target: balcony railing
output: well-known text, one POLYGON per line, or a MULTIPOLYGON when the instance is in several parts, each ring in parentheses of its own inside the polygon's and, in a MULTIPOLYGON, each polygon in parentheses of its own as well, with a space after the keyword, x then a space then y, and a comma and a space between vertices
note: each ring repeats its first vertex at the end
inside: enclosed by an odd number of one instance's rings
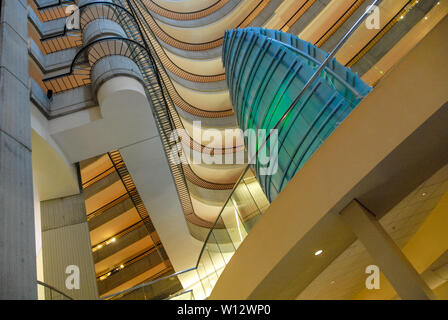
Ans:
POLYGON ((192 20, 201 18, 209 15, 215 12, 221 8, 229 2, 229 0, 218 0, 211 5, 201 10, 194 11, 190 12, 177 12, 163 7, 151 0, 143 0, 146 7, 155 13, 167 18, 177 20, 192 20))
MULTIPOLYGON (((247 165, 224 204, 213 226, 210 230, 201 251, 196 265, 192 268, 170 275, 177 278, 184 284, 184 288, 179 294, 183 292, 192 291, 196 299, 203 299, 209 296, 224 268, 256 222, 268 207, 269 203, 255 177, 250 165, 247 165), (220 228, 215 227, 220 224, 220 228)), ((369 13, 365 12, 339 42, 329 55, 319 64, 312 64, 315 71, 306 83, 291 105, 278 120, 272 129, 276 129, 283 125, 288 116, 294 109, 298 101, 303 97, 314 93, 317 79, 321 76, 335 78, 333 74, 327 75, 327 66, 332 60, 338 51, 356 29, 367 17, 369 13)), ((127 295, 135 290, 153 290, 157 281, 142 284, 137 287, 126 290, 127 295)), ((264 149, 269 140, 269 136, 260 144, 250 163, 254 161, 264 149)), ((374 0, 371 5, 376 5, 379 0, 374 0)), ((107 297, 113 298, 122 293, 107 297)), ((337 77, 335 81, 343 81, 337 77)))

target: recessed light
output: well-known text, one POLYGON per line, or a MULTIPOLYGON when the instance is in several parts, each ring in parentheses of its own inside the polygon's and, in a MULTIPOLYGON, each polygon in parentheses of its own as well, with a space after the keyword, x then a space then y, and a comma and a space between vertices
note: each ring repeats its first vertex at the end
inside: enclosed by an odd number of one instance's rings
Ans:
POLYGON ((425 192, 424 192, 420 195, 424 197, 428 194, 425 192))
POLYGON ((323 250, 319 250, 315 252, 314 255, 317 256, 322 254, 323 252, 323 250))

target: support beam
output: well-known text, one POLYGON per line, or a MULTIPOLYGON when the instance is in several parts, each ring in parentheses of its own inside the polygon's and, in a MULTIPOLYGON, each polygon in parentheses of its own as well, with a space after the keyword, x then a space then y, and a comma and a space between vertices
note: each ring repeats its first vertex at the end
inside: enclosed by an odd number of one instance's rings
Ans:
POLYGON ((0 1, 0 263, 0 299, 37 299, 36 266, 35 235, 33 203, 32 160, 31 155, 31 125, 28 83, 27 16, 27 5, 25 0, 0 1))
MULTIPOLYGON (((44 282, 58 289, 74 299, 90 300, 94 300, 98 299, 98 292, 87 219, 86 215, 85 202, 83 194, 77 194, 70 196, 51 200, 41 201, 42 243, 43 267, 43 276, 44 282), (66 281, 69 276, 74 271, 67 272, 69 266, 76 266, 79 270, 79 288, 67 288, 66 281)), ((47 296, 46 299, 52 299, 47 296)))
POLYGON ((387 233, 372 213, 362 206, 358 201, 354 200, 347 207, 342 210, 340 214, 345 223, 351 227, 353 231, 392 285, 397 293, 402 299, 413 300, 421 300, 436 299, 435 295, 423 280, 415 269, 392 239, 387 233))

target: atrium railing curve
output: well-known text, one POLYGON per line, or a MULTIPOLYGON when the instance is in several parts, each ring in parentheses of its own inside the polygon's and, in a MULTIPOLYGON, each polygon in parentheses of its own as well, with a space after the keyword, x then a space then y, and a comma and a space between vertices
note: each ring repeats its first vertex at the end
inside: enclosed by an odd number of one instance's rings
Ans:
MULTIPOLYGON (((264 206, 261 205, 260 199, 251 194, 256 210, 249 213, 251 214, 242 215, 244 212, 237 203, 238 197, 241 201, 240 186, 244 186, 247 176, 251 170, 251 165, 247 165, 225 202, 216 219, 214 225, 209 231, 206 239, 199 255, 196 265, 192 268, 182 271, 176 273, 170 276, 176 276, 183 275, 193 272, 197 272, 197 285, 193 287, 193 291, 197 286, 202 292, 194 292, 195 297, 207 298, 210 294, 223 269, 245 237, 250 230, 269 204, 264 206), (219 224, 224 224, 231 242, 220 241, 214 227, 219 224), (233 220, 229 219, 232 215, 233 210, 235 211, 233 220), (229 249, 230 245, 234 247, 229 249)), ((279 128, 295 107, 298 101, 306 94, 307 90, 313 86, 328 64, 333 60, 335 55, 360 24, 365 20, 370 13, 366 11, 354 24, 342 38, 331 52, 318 66, 314 68, 314 72, 305 84, 294 100, 279 119, 273 127, 273 129, 279 128)), ((261 150, 263 150, 270 138, 270 133, 258 147, 250 162, 257 158, 261 150)), ((129 292, 143 288, 153 286, 153 281, 127 290, 129 292)), ((373 0, 371 6, 377 5, 380 0, 373 0)), ((188 287, 183 290, 191 290, 192 288, 188 287)), ((246 188, 250 192, 251 188, 246 188)))
MULTIPOLYGON (((120 153, 117 149, 107 153, 108 156, 125 188, 125 189, 135 208, 139 216, 147 231, 149 236, 153 243, 157 243, 152 234, 154 229, 154 228, 148 212, 145 205, 142 200, 139 193, 129 172, 120 153)), ((162 253, 160 251, 159 246, 156 246, 157 252, 162 261, 164 261, 162 253)))
POLYGON ((215 12, 227 4, 231 0, 218 0, 211 5, 201 10, 194 11, 190 12, 177 12, 163 7, 151 0, 143 0, 147 8, 157 14, 164 17, 175 20, 193 20, 201 18, 209 15, 215 12))
POLYGON ((342 17, 337 20, 322 36, 316 43, 313 44, 317 46, 317 47, 321 47, 342 25, 352 16, 352 14, 366 1, 364 0, 357 0, 342 16, 342 17))
MULTIPOLYGON (((152 69, 153 64, 147 61, 153 61, 151 56, 147 51, 144 46, 135 40, 121 37, 108 37, 95 40, 82 48, 77 54, 71 65, 69 75, 61 76, 58 80, 70 77, 79 77, 85 84, 90 83, 90 75, 92 67, 102 58, 113 55, 119 55, 127 57, 136 62, 143 74, 145 83, 151 83, 145 87, 149 90, 147 95, 156 109, 160 109, 155 111, 157 115, 156 117, 167 153, 177 147, 177 140, 170 139, 172 132, 179 128, 183 128, 179 118, 177 125, 173 123, 172 115, 169 115, 169 122, 166 122, 167 118, 159 113, 168 111, 165 106, 169 104, 166 102, 166 95, 162 96, 161 91, 154 90, 158 81, 157 72, 152 69), (164 129, 162 122, 170 126, 164 129), (94 46, 96 50, 88 50, 94 46), (162 121, 163 117, 166 120, 162 121)), ((186 217, 191 216, 194 212, 189 195, 188 188, 185 181, 182 181, 184 175, 182 170, 183 164, 177 166, 181 171, 174 169, 173 172, 177 186, 185 191, 179 193, 186 217)), ((206 221, 201 221, 201 224, 208 225, 206 221)), ((198 219, 193 219, 197 225, 198 219)), ((177 167, 173 163, 172 168, 177 167)), ((185 163, 186 159, 181 162, 185 163)))
MULTIPOLYGON (((168 91, 176 106, 193 115, 206 118, 216 118, 225 117, 233 115, 233 111, 230 106, 229 108, 221 111, 211 111, 203 110, 191 105, 182 98, 174 87, 164 68, 159 68, 164 82, 167 87, 168 91)), ((54 93, 58 93, 90 84, 90 79, 80 72, 72 73, 73 69, 73 64, 69 73, 43 79, 44 86, 48 92, 50 90, 54 93)), ((135 23, 134 18, 128 10, 119 4, 103 2, 97 1, 99 2, 93 2, 80 7, 79 9, 81 13, 81 32, 85 25, 93 18, 92 14, 93 10, 88 10, 87 18, 83 13, 87 7, 102 6, 112 6, 121 13, 107 18, 115 21, 122 25, 126 25, 135 23)), ((160 56, 168 58, 158 42, 154 35, 148 38, 158 60, 160 56)), ((108 14, 114 11, 107 11, 108 14)))
POLYGON ((154 36, 154 40, 150 40, 155 48, 156 48, 157 54, 166 68, 175 75, 187 80, 200 83, 204 83, 221 81, 225 80, 225 75, 224 73, 213 75, 202 75, 194 74, 183 69, 178 66, 170 59, 160 44, 157 39, 157 35, 152 28, 160 29, 149 11, 142 2, 137 0, 138 4, 134 4, 139 12, 143 17, 148 25, 148 28, 154 36))
MULTIPOLYGON (((163 65, 155 51, 152 56, 157 64, 158 73, 164 86, 164 90, 166 90, 166 94, 169 110, 174 124, 177 129, 182 129, 183 125, 176 111, 176 106, 179 106, 179 102, 183 102, 173 87, 170 79, 165 70, 163 65)), ((183 154, 181 154, 183 171, 187 179, 191 182, 199 186, 207 189, 222 190, 231 189, 234 184, 221 184, 209 182, 197 176, 187 163, 188 161, 183 154)), ((193 150, 206 153, 215 154, 222 154, 236 152, 241 152, 245 149, 243 145, 230 148, 210 148, 202 146, 189 137, 183 136, 182 138, 188 138, 181 141, 190 141, 189 147, 193 150)), ((153 34, 143 25, 142 25, 140 30, 142 30, 142 34, 145 38, 150 50, 155 50, 155 49, 151 40, 157 41, 155 37, 149 37, 153 34)), ((138 21, 143 24, 145 20, 141 15, 137 20, 138 21)), ((136 12, 137 15, 141 14, 138 8, 132 7, 136 12)), ((179 132, 186 134, 187 135, 184 129, 179 132)), ((126 4, 130 7, 130 2, 126 4)))
MULTIPOLYGON (((169 154, 173 147, 178 148, 177 141, 170 140, 172 132, 178 129, 183 129, 182 123, 166 89, 160 78, 160 70, 164 67, 156 62, 150 52, 144 45, 145 41, 141 38, 138 25, 132 13, 125 8, 114 3, 96 2, 84 6, 79 9, 83 10, 88 6, 112 6, 115 10, 106 10, 106 12, 114 12, 112 18, 118 22, 127 32, 132 39, 117 36, 97 39, 82 48, 76 55, 71 64, 69 74, 48 80, 49 82, 56 81, 65 81, 71 77, 80 77, 80 81, 85 84, 90 83, 90 74, 93 66, 104 57, 117 54, 131 59, 139 65, 148 91, 147 95, 155 109, 156 119, 166 152, 169 154)), ((176 165, 170 162, 171 167, 186 218, 197 225, 208 227, 210 223, 199 218, 194 213, 185 176, 183 164, 176 165)), ((193 181, 202 181, 189 169, 186 174, 193 175, 193 181)), ((207 150, 206 147, 192 143, 190 139, 190 143, 200 150, 207 150)), ((88 23, 82 23, 82 29, 88 23)), ((90 12, 96 12, 90 8, 90 12)), ((88 22, 91 18, 85 18, 88 22)), ((233 148, 228 151, 233 152, 233 148)))
MULTIPOLYGON (((67 73, 51 77, 44 78, 43 83, 48 93, 50 91, 54 94, 63 92, 69 90, 88 85, 91 83, 90 74, 91 67, 88 60, 86 60, 86 52, 88 48, 93 46, 94 42, 91 46, 84 47, 79 50, 72 61, 69 71, 67 73)), ((92 2, 79 7, 80 19, 80 31, 73 31, 79 36, 79 40, 75 40, 79 43, 82 33, 89 22, 95 19, 95 16, 102 16, 105 18, 113 20, 120 24, 126 24, 133 20, 134 18, 130 12, 120 5, 99 1, 92 2), (115 10, 103 10, 108 7, 111 7, 115 10)), ((72 31, 68 31, 65 26, 63 31, 60 35, 70 36, 72 31)), ((124 52, 125 57, 130 54, 130 52, 124 52)), ((109 53, 104 53, 105 56, 112 55, 109 53)), ((113 52, 118 52, 116 47, 113 52)), ((96 60, 98 60, 98 53, 96 56, 96 60)), ((47 38, 43 38, 45 43, 47 38)), ((104 48, 100 48, 104 51, 104 48)))
MULTIPOLYGON (((223 42, 223 37, 212 41, 199 43, 192 43, 186 42, 176 39, 165 32, 159 25, 152 16, 149 11, 142 2, 142 0, 135 0, 139 2, 141 7, 146 10, 147 14, 145 17, 152 31, 160 40, 169 45, 176 48, 184 50, 195 51, 200 51, 212 49, 221 46, 223 42)), ((235 28, 244 28, 248 26, 269 3, 272 0, 259 0, 255 7, 251 11, 235 28)))
MULTIPOLYGON (((184 100, 177 91, 172 83, 170 78, 164 68, 161 67, 172 65, 178 71, 180 70, 168 57, 158 40, 157 36, 154 34, 149 22, 151 19, 150 13, 141 6, 134 5, 142 25, 141 27, 144 31, 148 42, 150 44, 153 51, 153 55, 161 64, 160 70, 162 78, 171 98, 177 107, 178 107, 192 115, 204 118, 218 118, 231 116, 234 114, 231 105, 224 110, 220 111, 209 111, 197 108, 184 100)), ((173 69, 171 70, 167 67, 172 72, 177 75, 181 76, 181 73, 177 72, 173 69)), ((225 79, 225 74, 222 79, 225 79)))
MULTIPOLYGON (((89 85, 91 81, 90 74, 92 66, 101 58, 115 54, 126 56, 136 61, 140 61, 149 60, 146 50, 140 43, 130 39, 117 37, 110 37, 99 39, 82 48, 76 55, 72 62, 69 73, 45 79, 44 83, 47 89, 57 93, 82 86, 89 85), (93 50, 87 55, 88 49, 95 46, 95 50, 93 50)), ((81 7, 81 11, 90 6, 112 6, 120 12, 113 14, 112 18, 116 19, 121 24, 125 26, 136 25, 133 15, 126 9, 116 4, 100 2, 94 2, 81 7)), ((189 181, 202 187, 210 189, 229 189, 233 185, 211 183, 197 176, 187 164, 181 164, 182 170, 189 181)), ((206 152, 212 154, 221 154, 234 152, 243 150, 244 146, 239 146, 232 148, 210 148, 199 144, 189 137, 181 141, 190 148, 199 152, 206 152)), ((192 217, 193 209, 189 197, 189 193, 181 192, 181 196, 186 215, 192 217)), ((173 103, 171 103, 171 112, 175 129, 181 129, 180 132, 185 132, 183 125, 177 114, 173 103)), ((81 27, 83 28, 94 17, 89 15, 85 18, 82 14, 81 27)), ((195 224, 208 225, 203 220, 194 218, 195 224)), ((163 66, 159 66, 159 75, 163 69, 163 66)), ((177 185, 186 184, 178 180, 177 185)), ((90 14, 96 10, 89 9, 90 14)), ((107 10, 108 14, 113 11, 107 10)), ((165 96, 170 96, 166 92, 165 96)))
MULTIPOLYGON (((130 58, 135 61, 144 61, 146 55, 139 43, 132 39, 119 37, 108 37, 95 40, 82 48, 76 55, 72 62, 69 73, 43 80, 47 87, 57 93, 61 91, 63 84, 70 83, 71 79, 75 79, 78 81, 70 87, 66 84, 66 90, 81 86, 91 84, 91 70, 98 60, 105 57, 113 55, 121 55, 130 58), (88 50, 94 48, 96 50, 88 50)), ((172 110, 176 129, 179 129, 178 135, 184 145, 189 148, 195 151, 212 155, 217 154, 224 154, 244 151, 244 146, 242 145, 225 148, 214 148, 203 145, 195 141, 189 136, 184 128, 182 123, 175 110, 172 110)))

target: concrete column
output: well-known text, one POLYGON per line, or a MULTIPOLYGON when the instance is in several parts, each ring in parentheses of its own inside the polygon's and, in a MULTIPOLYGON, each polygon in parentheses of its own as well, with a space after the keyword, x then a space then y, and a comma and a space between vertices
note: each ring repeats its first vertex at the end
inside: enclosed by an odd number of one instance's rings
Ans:
POLYGON ((1 9, 0 22, 0 262, 0 299, 37 299, 35 240, 31 149, 31 128, 28 80, 27 18, 27 0, 1 0, 0 5, 1 9))
POLYGON ((363 244, 378 266, 393 286, 398 295, 403 299, 410 300, 420 300, 435 299, 437 298, 399 248, 387 233, 372 213, 371 213, 358 202, 354 199, 346 208, 342 210, 340 214, 342 218, 352 229, 352 230, 363 244))
POLYGON ((95 272, 91 248, 91 244, 84 199, 83 194, 79 194, 71 196, 41 202, 42 244, 43 268, 44 279, 46 283, 62 291, 74 299, 98 299, 98 293, 95 272), (70 274, 66 274, 68 266, 77 266, 79 269, 79 289, 75 288, 67 288, 66 281, 70 274))

